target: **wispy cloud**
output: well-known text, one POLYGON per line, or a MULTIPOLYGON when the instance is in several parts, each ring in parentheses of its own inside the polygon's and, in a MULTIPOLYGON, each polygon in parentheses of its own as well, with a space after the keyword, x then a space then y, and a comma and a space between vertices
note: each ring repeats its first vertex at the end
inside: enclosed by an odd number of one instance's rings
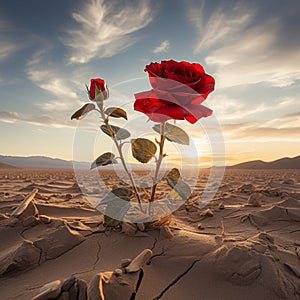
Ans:
POLYGON ((270 126, 272 126, 280 129, 285 128, 299 128, 300 126, 300 111, 298 111, 298 112, 286 114, 277 118, 271 120, 265 123, 265 125, 270 126))
POLYGON ((298 141, 299 143, 299 137, 300 127, 284 128, 264 127, 260 127, 252 126, 254 127, 239 130, 233 137, 233 139, 237 140, 241 139, 253 141, 253 140, 257 141, 262 140, 263 142, 272 141, 282 141, 286 140, 293 141, 298 141))
POLYGON ((164 40, 160 45, 155 48, 152 52, 155 54, 163 53, 163 52, 167 53, 170 47, 170 42, 168 40, 164 40))
POLYGON ((13 41, 7 40, 3 40, 2 38, 0 45, 0 62, 3 61, 4 61, 13 55, 18 50, 16 46, 13 41))
POLYGON ((30 42, 27 38, 26 42, 23 37, 18 37, 17 39, 15 31, 11 23, 4 19, 2 15, 0 15, 0 62, 2 62, 6 60, 11 57, 19 51, 28 46, 29 42, 30 42))
POLYGON ((22 114, 16 112, 0 111, 0 122, 11 123, 25 123, 34 125, 51 126, 58 128, 65 127, 75 127, 76 124, 71 122, 67 122, 67 119, 64 123, 48 115, 28 116, 26 116, 22 114))
POLYGON ((72 84, 70 80, 66 80, 64 76, 61 75, 59 71, 55 69, 51 64, 47 63, 47 55, 51 47, 48 45, 34 53, 31 59, 27 63, 26 71, 27 77, 39 87, 43 89, 53 95, 65 98, 66 99, 77 99, 77 95, 71 85, 72 84))
POLYGON ((296 29, 300 24, 290 24, 289 20, 283 18, 287 15, 274 14, 268 17, 260 15, 257 10, 247 4, 238 2, 233 8, 222 6, 217 7, 207 20, 203 19, 205 7, 203 3, 192 6, 190 13, 190 17, 199 33, 198 41, 194 47, 195 52, 197 53, 203 50, 210 50, 210 54, 205 59, 207 65, 214 69, 218 82, 219 87, 228 87, 251 84, 266 83, 271 86, 284 87, 292 84, 300 79, 300 54, 299 49, 300 45, 296 29), (284 33, 288 33, 290 42, 287 41, 284 33))
POLYGON ((220 123, 227 143, 238 141, 239 142, 254 142, 252 143, 271 141, 300 141, 299 135, 296 134, 300 127, 300 122, 299 120, 300 112, 295 112, 295 108, 299 106, 299 101, 297 97, 285 97, 272 99, 272 105, 265 102, 252 103, 254 101, 244 101, 229 97, 224 94, 221 95, 218 94, 210 99, 210 106, 214 111, 220 123))
MULTIPOLYGON (((42 48, 36 51, 27 62, 25 70, 28 79, 32 81, 37 86, 48 93, 43 94, 37 99, 32 99, 32 109, 35 113, 34 115, 19 113, 18 118, 4 119, 0 116, 0 120, 7 122, 14 122, 23 123, 41 126, 62 127, 74 127, 76 124, 70 121, 70 115, 83 105, 79 95, 81 91, 84 91, 84 84, 81 89, 73 79, 73 73, 74 71, 67 67, 62 68, 52 61, 51 56, 53 48, 50 44, 45 43, 42 48)), ((80 71, 76 69, 76 77, 80 71)))
POLYGON ((283 46, 284 47, 278 47, 279 39, 278 20, 273 20, 260 26, 256 26, 241 34, 239 39, 234 42, 212 51, 210 55, 206 57, 206 63, 211 66, 216 68, 216 72, 219 79, 219 85, 222 87, 228 87, 237 85, 256 84, 263 82, 267 83, 271 86, 284 87, 293 84, 296 80, 300 79, 300 54, 298 50, 283 46))
POLYGON ((69 112, 72 110, 79 109, 84 103, 78 100, 72 101, 72 104, 68 101, 52 100, 50 101, 43 102, 41 103, 37 103, 37 106, 43 110, 51 113, 60 111, 63 112, 69 112))
POLYGON ((34 82, 41 88, 55 95, 59 96, 72 98, 76 99, 77 98, 77 94, 69 87, 65 85, 64 80, 58 78, 58 74, 56 74, 53 72, 49 70, 36 70, 30 69, 32 70, 28 70, 27 74, 30 79, 34 82))
POLYGON ((0 120, 4 122, 10 123, 14 123, 19 118, 19 114, 16 112, 10 112, 4 111, 0 111, 0 120))
POLYGON ((86 2, 80 10, 72 13, 72 16, 78 24, 77 29, 69 29, 67 32, 68 36, 62 39, 63 43, 71 48, 71 54, 69 60, 72 63, 85 63, 95 58, 110 57, 124 50, 136 42, 137 38, 132 34, 147 26, 153 20, 153 8, 150 0, 126 2, 124 6, 118 1, 91 0, 86 2))
POLYGON ((207 49, 213 46, 224 43, 228 37, 232 38, 233 36, 238 34, 243 31, 253 18, 254 14, 254 9, 251 7, 243 5, 240 3, 233 5, 228 11, 222 6, 217 7, 210 16, 208 20, 206 20, 205 15, 205 1, 203 1, 194 3, 190 8, 189 14, 190 19, 195 25, 197 29, 199 34, 199 38, 197 42, 194 47, 194 51, 197 53, 204 49, 207 49))
POLYGON ((297 97, 288 97, 278 98, 273 99, 271 104, 266 101, 257 104, 252 101, 246 101, 243 99, 232 98, 228 96, 224 93, 220 94, 216 94, 209 100, 210 108, 212 108, 217 116, 220 122, 225 123, 231 122, 233 120, 238 121, 242 120, 247 121, 255 119, 260 121, 258 122, 265 122, 271 119, 273 123, 276 118, 274 118, 274 113, 285 114, 285 110, 295 107, 299 106, 300 103, 297 97))
POLYGON ((222 129, 224 134, 226 138, 226 143, 235 142, 249 142, 254 143, 258 142, 279 141, 289 141, 300 142, 299 134, 300 126, 300 122, 298 121, 299 113, 291 116, 288 115, 277 118, 271 121, 261 122, 244 122, 230 123, 222 125, 222 129), (283 123, 283 119, 284 120, 288 118, 289 122, 283 123))

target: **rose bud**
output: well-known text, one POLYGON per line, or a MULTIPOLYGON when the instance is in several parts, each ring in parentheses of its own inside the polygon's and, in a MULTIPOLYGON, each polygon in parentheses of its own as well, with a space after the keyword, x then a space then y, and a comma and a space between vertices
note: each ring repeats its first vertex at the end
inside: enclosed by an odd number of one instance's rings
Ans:
POLYGON ((106 83, 103 79, 97 78, 96 79, 92 79, 91 78, 90 83, 91 81, 89 90, 87 86, 86 86, 88 93, 89 99, 92 101, 96 101, 98 105, 100 104, 109 97, 109 93, 108 88, 106 83))

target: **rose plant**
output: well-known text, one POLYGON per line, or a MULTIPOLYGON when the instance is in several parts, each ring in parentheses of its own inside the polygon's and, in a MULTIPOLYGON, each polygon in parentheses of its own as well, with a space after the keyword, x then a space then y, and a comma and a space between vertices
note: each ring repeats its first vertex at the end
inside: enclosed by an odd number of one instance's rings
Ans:
MULTIPOLYGON (((148 73, 151 89, 147 91, 140 92, 135 94, 134 110, 145 114, 154 123, 153 130, 159 134, 159 138, 154 141, 143 138, 135 138, 130 140, 132 154, 135 159, 141 163, 147 163, 154 157, 156 163, 154 175, 152 179, 153 183, 148 198, 141 196, 149 193, 142 193, 137 187, 132 174, 127 166, 122 149, 124 144, 131 135, 129 131, 110 123, 111 118, 123 118, 127 121, 127 114, 125 110, 119 107, 108 107, 104 106, 109 97, 109 91, 106 83, 102 78, 90 79, 90 87, 86 86, 89 99, 93 102, 86 104, 72 115, 71 119, 81 120, 89 112, 95 110, 99 112, 102 122, 100 129, 112 139, 118 152, 118 157, 109 151, 99 156, 91 165, 91 169, 115 163, 120 160, 131 184, 129 188, 122 187, 114 189, 100 201, 98 205, 106 205, 105 214, 105 226, 118 226, 130 207, 130 202, 138 202, 141 210, 145 214, 152 212, 143 211, 143 205, 146 201, 150 203, 156 200, 156 190, 158 183, 158 175, 163 160, 166 155, 164 147, 166 141, 189 145, 189 136, 183 129, 166 121, 173 120, 186 120, 193 125, 201 118, 210 116, 213 111, 201 104, 214 89, 215 82, 213 77, 205 73, 201 64, 169 60, 158 63, 151 63, 145 67, 144 71, 148 73)), ((171 199, 187 200, 192 191, 182 178, 178 169, 174 167, 166 176, 167 183, 171 188, 171 199)))

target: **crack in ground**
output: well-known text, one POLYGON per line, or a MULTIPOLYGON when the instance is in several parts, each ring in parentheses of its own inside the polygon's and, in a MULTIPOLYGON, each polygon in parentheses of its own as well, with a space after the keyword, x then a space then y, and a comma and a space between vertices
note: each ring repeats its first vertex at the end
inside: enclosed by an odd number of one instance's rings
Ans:
POLYGON ((151 251, 153 251, 156 246, 156 245, 158 241, 158 240, 155 236, 154 242, 151 248, 151 251))
POLYGON ((142 268, 139 273, 138 281, 137 282, 135 292, 133 292, 129 300, 135 300, 137 294, 139 289, 144 276, 144 272, 142 268))
POLYGON ((27 227, 23 229, 20 233, 20 236, 24 239, 22 240, 26 240, 25 241, 29 239, 25 238, 24 233, 29 230, 33 228, 30 226, 31 227, 27 227))
MULTIPOLYGON (((104 229, 100 229, 92 231, 92 229, 90 230, 86 230, 89 231, 91 232, 83 236, 88 237, 89 237, 95 234, 106 233, 107 229, 106 228, 104 229)), ((81 231, 79 230, 78 230, 76 231, 81 231)))
MULTIPOLYGON (((132 294, 129 300, 135 300, 140 287, 144 276, 144 272, 142 268, 139 273, 139 275, 135 290, 132 294)), ((162 253, 158 254, 152 256, 147 263, 147 265, 150 265, 153 258, 165 254, 164 247, 162 250, 162 253)), ((153 244, 151 248, 151 251, 154 251, 154 249, 156 246, 158 242, 158 238, 154 238, 154 240, 153 244)))
POLYGON ((79 275, 93 271, 96 269, 96 266, 100 259, 101 246, 99 241, 97 241, 98 248, 96 254, 96 258, 92 266, 92 268, 84 271, 78 272, 73 273, 72 276, 79 275))
POLYGON ((153 259, 157 257, 164 256, 166 254, 164 249, 161 250, 163 251, 159 253, 152 256, 147 263, 147 265, 150 265, 151 264, 153 259))
POLYGON ((97 269, 96 268, 96 266, 100 259, 101 246, 99 241, 97 241, 98 249, 96 255, 96 259, 93 265, 92 271, 93 270, 97 269))
POLYGON ((163 289, 159 295, 152 299, 155 300, 160 300, 167 291, 171 288, 183 277, 187 274, 189 273, 189 272, 194 266, 197 262, 201 261, 201 259, 196 259, 198 260, 193 261, 193 263, 182 273, 175 278, 167 287, 163 289))

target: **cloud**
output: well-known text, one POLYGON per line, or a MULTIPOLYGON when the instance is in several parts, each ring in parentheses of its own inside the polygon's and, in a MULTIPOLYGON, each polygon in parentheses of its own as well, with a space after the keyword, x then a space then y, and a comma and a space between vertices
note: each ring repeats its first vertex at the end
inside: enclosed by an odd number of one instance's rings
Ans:
POLYGON ((210 48, 224 42, 227 38, 239 33, 242 32, 253 18, 254 14, 254 10, 248 6, 244 6, 240 3, 234 5, 228 11, 222 6, 217 7, 210 16, 208 20, 206 20, 205 15, 206 15, 205 8, 205 1, 201 1, 201 3, 197 3, 191 6, 189 13, 190 21, 195 24, 199 34, 199 38, 198 42, 194 45, 194 50, 197 54, 204 49, 210 48))
POLYGON ((27 62, 25 72, 29 80, 31 80, 34 84, 48 93, 48 95, 42 95, 36 99, 32 99, 33 111, 35 111, 35 115, 21 115, 17 118, 10 121, 19 122, 23 122, 28 124, 61 127, 74 127, 76 122, 71 122, 69 117, 85 103, 81 99, 81 95, 85 94, 86 102, 88 102, 84 85, 82 78, 82 68, 69 66, 62 68, 55 63, 51 58, 53 48, 50 44, 46 43, 43 48, 36 51, 27 62))
POLYGON ((150 0, 126 2, 124 6, 118 1, 91 0, 86 2, 82 8, 72 14, 73 19, 78 23, 77 29, 71 29, 67 30, 67 36, 62 39, 63 43, 71 48, 71 55, 69 59, 70 63, 86 63, 95 58, 111 57, 121 52, 129 47, 137 41, 137 38, 132 34, 147 26, 153 20, 153 9, 150 0))
POLYGON ((281 141, 293 141, 299 142, 300 140, 299 136, 300 126, 299 117, 300 113, 295 114, 290 114, 283 116, 277 118, 271 121, 261 122, 243 122, 231 123, 222 125, 223 132, 226 137, 226 142, 249 142, 254 143, 258 142, 281 141), (290 121, 283 121, 287 119, 290 121))
POLYGON ((45 47, 35 52, 32 56, 30 60, 28 60, 26 70, 25 70, 27 77, 39 87, 43 89, 53 95, 61 97, 67 99, 77 99, 78 97, 77 93, 75 92, 70 80, 65 79, 69 77, 61 75, 55 68, 52 64, 48 63, 47 55, 48 55, 51 48, 48 44, 45 47))
POLYGON ((4 122, 10 123, 14 123, 19 118, 19 114, 16 112, 10 112, 4 111, 0 111, 0 120, 4 122))
POLYGON ((278 117, 280 118, 273 119, 265 123, 265 125, 269 126, 273 126, 280 129, 287 128, 295 128, 300 127, 300 112, 294 112, 296 113, 291 113, 278 117))
POLYGON ((19 28, 15 28, 14 24, 8 20, 0 14, 0 63, 3 62, 12 57, 17 53, 26 48, 32 45, 34 41, 31 35, 19 28))
POLYGON ((271 86, 282 87, 288 86, 300 79, 300 52, 286 47, 279 48, 277 45, 278 43, 277 21, 272 21, 268 23, 251 29, 242 34, 240 38, 236 40, 235 44, 226 45, 218 49, 212 51, 210 55, 206 57, 205 61, 210 67, 215 67, 220 87, 227 87, 250 84, 267 83, 271 86))
POLYGON ((65 112, 70 111, 73 107, 73 109, 75 113, 75 109, 79 109, 83 104, 81 101, 77 100, 75 100, 71 106, 69 101, 51 100, 52 101, 48 101, 41 103, 37 103, 37 106, 41 108, 43 110, 49 112, 59 112, 57 111, 65 112))
POLYGON ((236 139, 241 139, 253 141, 257 141, 262 140, 263 142, 272 141, 278 141, 282 140, 283 141, 285 140, 300 141, 299 137, 300 127, 281 128, 267 127, 258 127, 254 126, 246 129, 242 129, 237 132, 233 137, 233 139, 238 140, 236 139))
POLYGON ((0 21, 0 62, 5 61, 26 46, 15 37, 14 36, 14 31, 10 29, 11 25, 11 24, 2 18, 1 14, 0 16, 1 20, 0 21))
POLYGON ((0 62, 3 61, 4 61, 15 54, 19 50, 16 46, 14 42, 8 40, 4 41, 2 38, 0 46, 0 62))
POLYGON ((169 49, 170 45, 170 42, 168 40, 164 40, 160 45, 155 48, 152 52, 155 54, 163 53, 163 52, 167 53, 169 49))
POLYGON ((0 120, 1 122, 10 123, 25 123, 34 125, 51 126, 59 128, 64 127, 68 127, 72 128, 76 125, 74 122, 72 123, 66 121, 62 122, 47 115, 31 116, 25 116, 16 112, 14 112, 0 111, 0 120))
POLYGON ((256 103, 252 100, 239 99, 230 97, 224 93, 220 94, 216 93, 209 101, 210 108, 213 109, 214 113, 217 115, 218 119, 221 123, 225 124, 234 120, 238 121, 243 120, 259 120, 259 122, 265 122, 271 119, 273 123, 275 120, 274 114, 280 114, 285 113, 285 109, 286 110, 296 107, 300 104, 298 98, 290 97, 277 98, 273 99, 271 104, 266 101, 263 101, 256 103))
POLYGON ((281 87, 285 87, 293 84, 300 79, 300 53, 299 51, 300 43, 298 38, 297 29, 299 30, 300 23, 295 16, 298 14, 296 8, 291 16, 284 12, 284 4, 280 7, 275 9, 274 13, 268 17, 261 13, 264 9, 268 9, 263 2, 256 2, 257 8, 240 3, 237 3, 232 7, 218 6, 208 18, 208 21, 204 19, 206 8, 203 4, 196 6, 194 4, 190 13, 191 19, 198 31, 199 37, 198 41, 194 46, 195 52, 210 51, 205 60, 206 64, 213 70, 218 82, 218 86, 222 88, 243 85, 266 83, 271 86, 281 87), (197 15, 201 17, 197 21, 197 15), (287 34, 289 38, 284 37, 287 34))
POLYGON ((27 70, 27 74, 28 78, 41 88, 57 96, 66 97, 75 99, 77 98, 77 94, 72 89, 66 82, 63 78, 59 78, 59 74, 52 70, 46 70, 42 68, 38 69, 30 68, 28 69, 27 70))
POLYGON ((230 98, 224 95, 216 95, 210 102, 210 107, 213 108, 221 125, 224 136, 227 143, 236 142, 251 142, 284 141, 300 141, 299 136, 297 133, 300 127, 300 112, 294 109, 300 105, 297 97, 288 97, 273 99, 272 105, 266 105, 266 102, 256 104, 250 101, 239 101, 238 99, 230 98))

